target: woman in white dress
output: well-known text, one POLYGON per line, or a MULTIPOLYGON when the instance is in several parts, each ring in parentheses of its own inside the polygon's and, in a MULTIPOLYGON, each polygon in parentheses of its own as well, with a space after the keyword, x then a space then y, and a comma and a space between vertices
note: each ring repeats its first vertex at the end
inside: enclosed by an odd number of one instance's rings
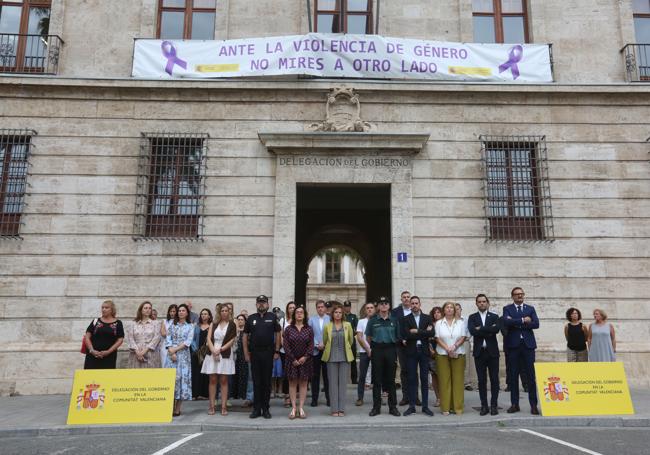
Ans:
POLYGON ((219 376, 221 398, 221 413, 223 416, 227 415, 228 377, 235 374, 235 366, 233 345, 236 339, 236 326, 233 321, 232 314, 226 304, 219 304, 217 307, 217 312, 215 320, 210 326, 207 339, 209 351, 211 355, 206 356, 203 362, 201 373, 209 375, 209 406, 208 415, 215 415, 215 401, 217 380, 217 376, 219 376))
POLYGON ((169 331, 170 326, 173 325, 176 315, 178 306, 175 304, 173 304, 168 307, 166 318, 162 323, 160 328, 161 330, 161 337, 163 341, 161 344, 160 349, 161 364, 164 369, 165 362, 167 355, 167 350, 165 341, 169 331))

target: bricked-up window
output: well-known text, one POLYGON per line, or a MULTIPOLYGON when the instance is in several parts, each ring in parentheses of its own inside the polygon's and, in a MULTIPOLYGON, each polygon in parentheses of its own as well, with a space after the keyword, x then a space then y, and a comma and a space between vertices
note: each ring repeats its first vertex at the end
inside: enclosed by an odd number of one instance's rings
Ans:
POLYGON ((552 240, 554 235, 545 140, 545 136, 480 136, 485 173, 486 236, 490 240, 533 241, 552 240))
POLYGON ((22 130, 0 129, 0 236, 7 236, 16 237, 19 233, 22 215, 24 208, 24 198, 27 184, 26 180, 28 172, 31 143, 31 137, 37 133, 30 130, 22 130))
POLYGON ((215 22, 216 14, 216 0, 158 0, 158 32, 157 34, 160 39, 185 39, 208 40, 214 39, 215 22))
POLYGON ((480 43, 523 43, 528 42, 528 17, 526 0, 472 0, 473 10, 474 41, 480 43))
POLYGON ((201 216, 203 212, 205 196, 205 178, 208 134, 181 134, 143 133, 139 165, 138 188, 136 203, 136 212, 135 231, 137 238, 179 240, 200 240, 202 235, 202 225, 201 216))
POLYGON ((372 0, 315 0, 315 9, 314 7, 315 16, 316 32, 323 33, 372 34, 372 0))

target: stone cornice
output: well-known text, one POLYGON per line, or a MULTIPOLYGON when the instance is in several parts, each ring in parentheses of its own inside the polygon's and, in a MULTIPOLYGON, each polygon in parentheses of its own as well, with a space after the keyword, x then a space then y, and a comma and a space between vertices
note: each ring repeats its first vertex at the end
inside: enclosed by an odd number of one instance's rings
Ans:
POLYGON ((116 88, 123 89, 162 89, 167 90, 186 89, 219 90, 273 90, 277 91, 288 90, 328 90, 334 87, 345 86, 353 87, 357 92, 371 91, 378 92, 437 92, 482 93, 527 93, 564 94, 568 93, 581 94, 598 94, 619 93, 650 94, 650 84, 642 83, 572 84, 554 83, 545 84, 468 82, 454 82, 410 81, 388 80, 384 81, 355 79, 304 79, 298 80, 274 79, 163 80, 139 79, 126 77, 122 78, 73 78, 53 76, 37 76, 2 74, 0 78, 0 86, 89 88, 106 89, 116 88))
POLYGON ((314 153, 335 151, 339 153, 347 151, 360 152, 368 152, 417 154, 421 151, 429 139, 430 134, 381 133, 369 132, 259 132, 258 136, 263 145, 272 153, 279 154, 314 153))

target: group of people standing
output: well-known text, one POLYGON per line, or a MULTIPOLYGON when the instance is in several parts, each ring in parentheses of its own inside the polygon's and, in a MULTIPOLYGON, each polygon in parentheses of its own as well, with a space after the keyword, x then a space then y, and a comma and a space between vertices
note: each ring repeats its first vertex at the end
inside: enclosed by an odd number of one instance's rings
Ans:
MULTIPOLYGON (((447 302, 427 314, 422 312, 420 298, 405 291, 401 293, 401 304, 394 308, 385 296, 364 305, 359 320, 351 311, 351 303, 317 300, 314 316, 309 316, 306 306, 290 302, 282 319, 269 310, 268 298, 262 294, 256 298, 256 313, 250 316, 244 311, 235 318, 232 303, 217 304, 214 317, 206 307, 198 314, 191 312, 191 302, 169 306, 164 320, 157 319, 151 303, 146 301, 139 306, 133 323, 126 330, 116 316, 115 304, 109 300, 102 303, 100 317, 93 320, 87 329, 84 341, 86 356, 84 368, 115 368, 118 349, 126 336, 129 351, 128 368, 175 368, 174 416, 180 415, 182 401, 208 397, 208 414, 215 415, 217 394, 221 395, 221 415, 228 415, 228 397, 253 401, 250 418, 271 418, 270 405, 273 372, 280 363, 288 394, 289 419, 306 418, 307 388, 311 388, 311 407, 318 407, 322 377, 326 402, 332 416, 345 417, 347 383, 358 378, 356 406, 363 405, 367 374, 372 378, 372 405, 369 416, 381 414, 382 398, 386 396, 389 415, 400 416, 396 393, 396 371, 399 364, 402 395, 401 406, 408 405, 405 416, 415 413, 417 405, 425 415, 434 416, 429 401, 429 377, 442 414, 462 414, 464 410, 464 384, 468 339, 473 338, 472 354, 477 374, 482 415, 498 415, 499 375, 499 346, 496 335, 502 333, 511 405, 507 413, 519 412, 519 378, 525 379, 532 414, 539 414, 534 368, 536 343, 533 331, 540 327, 535 307, 524 303, 524 290, 516 286, 511 292, 512 304, 506 305, 501 316, 489 311, 489 298, 484 294, 476 295, 477 311, 464 320, 459 303, 447 302), (491 394, 489 403, 487 392, 488 376, 491 394), (356 361, 359 352, 358 376, 356 361)), ((568 322, 565 327, 568 361, 615 361, 616 344, 614 329, 601 309, 594 310, 594 324, 582 325, 580 310, 571 307, 566 314, 568 322)))

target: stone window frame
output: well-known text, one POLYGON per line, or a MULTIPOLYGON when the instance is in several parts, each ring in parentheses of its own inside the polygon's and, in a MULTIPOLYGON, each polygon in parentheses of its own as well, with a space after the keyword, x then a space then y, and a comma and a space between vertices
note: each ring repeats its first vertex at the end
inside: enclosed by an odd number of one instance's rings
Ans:
POLYGON ((319 0, 314 0, 314 31, 319 33, 318 26, 318 16, 322 14, 325 15, 338 15, 339 17, 338 24, 340 28, 340 31, 324 32, 325 33, 348 33, 348 16, 366 16, 367 20, 366 25, 366 34, 373 34, 373 0, 367 0, 367 8, 365 12, 361 11, 347 11, 347 5, 349 0, 331 0, 335 2, 335 9, 331 10, 319 9, 319 0))
POLYGON ((29 174, 31 152, 33 145, 32 138, 37 134, 35 130, 25 129, 0 129, 0 150, 2 154, 0 158, 0 237, 19 238, 22 217, 26 205, 25 200, 26 190, 28 185, 27 181, 29 174), (14 151, 17 146, 24 146, 21 158, 16 161, 14 151), (10 176, 13 181, 14 191, 8 191, 10 176), (14 207, 18 206, 17 210, 7 210, 8 206, 14 207), (8 197, 12 197, 12 203, 7 202, 8 197))
POLYGON ((177 7, 164 6, 164 0, 157 0, 157 10, 156 33, 156 37, 160 39, 161 38, 162 16, 164 11, 180 12, 184 12, 183 39, 192 39, 192 15, 196 12, 213 12, 215 15, 215 24, 213 24, 213 35, 212 39, 214 39, 214 27, 216 23, 216 13, 218 0, 215 0, 215 6, 210 8, 204 7, 194 7, 194 0, 184 0, 185 4, 185 8, 177 7))
POLYGON ((530 40, 529 19, 530 21, 529 13, 528 0, 520 0, 522 4, 522 11, 515 13, 506 13, 502 12, 502 0, 491 0, 493 5, 492 7, 492 11, 474 11, 474 7, 472 7, 472 18, 477 17, 491 17, 494 19, 495 35, 495 39, 494 43, 504 43, 504 32, 503 17, 522 17, 524 26, 524 42, 529 44, 530 40))
POLYGON ((535 135, 505 136, 490 135, 480 135, 482 162, 484 170, 483 184, 484 192, 485 224, 486 241, 520 241, 529 242, 554 240, 554 230, 548 169, 546 137, 535 135))
POLYGON ((203 241, 203 216, 205 207, 208 143, 209 135, 205 133, 141 133, 141 140, 138 170, 134 228, 134 240, 170 240, 203 241), (166 177, 161 173, 161 169, 172 170, 171 174, 166 177), (189 193, 182 191, 183 187, 194 188, 194 192, 189 193))

